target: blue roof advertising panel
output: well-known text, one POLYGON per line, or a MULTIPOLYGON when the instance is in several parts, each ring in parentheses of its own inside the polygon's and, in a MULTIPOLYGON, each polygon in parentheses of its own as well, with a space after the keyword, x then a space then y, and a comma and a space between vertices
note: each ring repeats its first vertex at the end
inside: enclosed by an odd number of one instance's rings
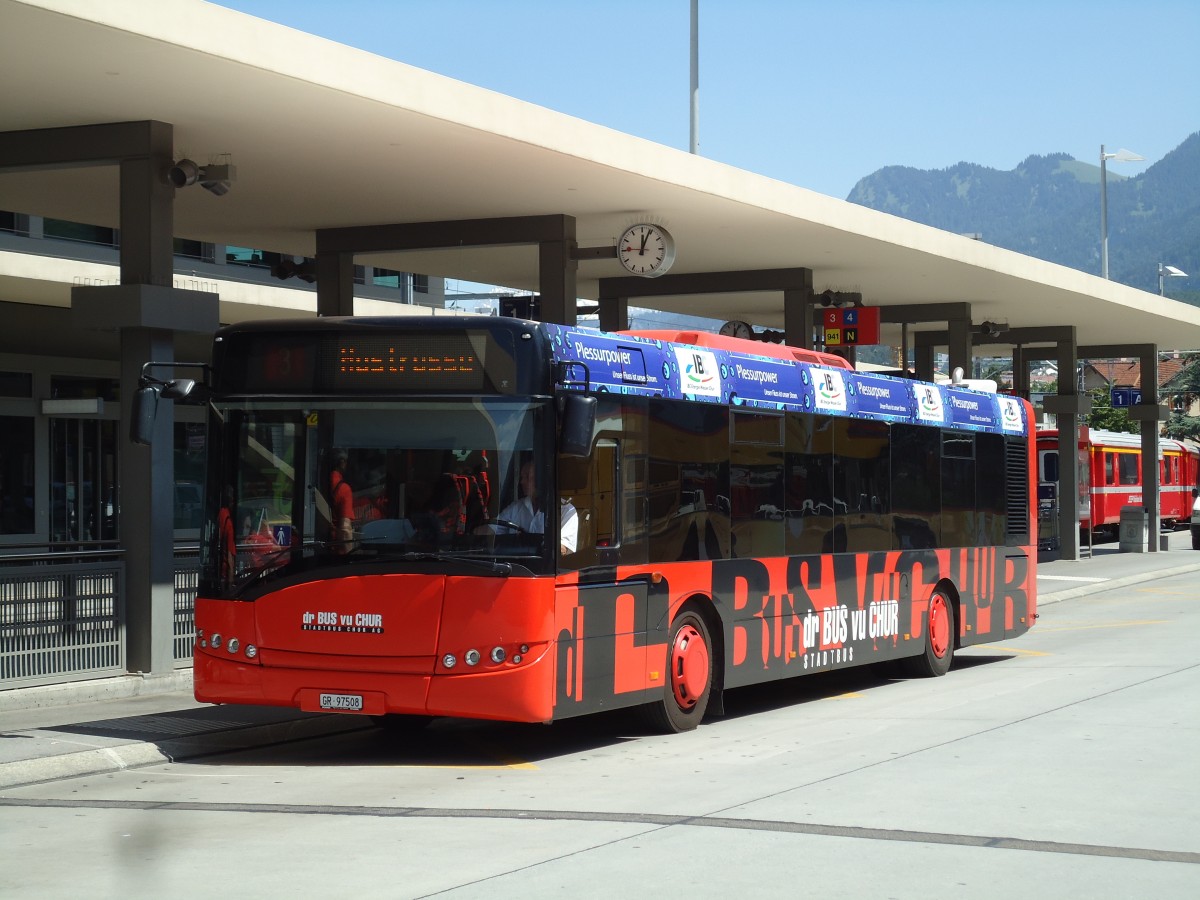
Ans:
POLYGON ((1023 403, 1015 398, 956 387, 840 369, 712 347, 699 347, 647 337, 611 334, 590 329, 544 324, 556 360, 586 364, 593 390, 764 408, 817 412, 887 421, 901 421, 947 427, 1028 435, 1029 425, 1023 403))

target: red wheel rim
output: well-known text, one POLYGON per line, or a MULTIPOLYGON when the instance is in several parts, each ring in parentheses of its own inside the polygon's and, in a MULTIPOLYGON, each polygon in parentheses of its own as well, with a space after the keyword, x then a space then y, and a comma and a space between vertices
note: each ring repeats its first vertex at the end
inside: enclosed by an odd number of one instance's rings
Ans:
POLYGON ((944 658, 949 648, 951 640, 949 614, 946 598, 939 593, 935 593, 931 598, 929 610, 929 635, 930 645, 936 658, 944 658))
POLYGON ((707 686, 709 674, 709 650, 700 631, 691 624, 682 626, 676 635, 671 651, 672 690, 677 703, 681 709, 689 710, 695 706, 707 686))

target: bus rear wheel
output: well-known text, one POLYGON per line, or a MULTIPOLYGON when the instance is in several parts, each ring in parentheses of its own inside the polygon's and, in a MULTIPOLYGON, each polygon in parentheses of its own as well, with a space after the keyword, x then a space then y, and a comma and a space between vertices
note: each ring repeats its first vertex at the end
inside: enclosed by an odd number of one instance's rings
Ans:
POLYGON ((667 651, 667 675, 663 699, 643 707, 645 719, 655 730, 667 733, 678 733, 695 729, 704 717, 712 691, 713 679, 712 643, 708 629, 702 617, 694 611, 688 610, 679 615, 672 624, 667 651))
POLYGON ((940 589, 935 589, 928 602, 926 621, 926 635, 924 652, 917 656, 908 658, 903 661, 908 674, 920 677, 934 677, 947 674, 953 659, 956 621, 953 603, 948 595, 940 589))

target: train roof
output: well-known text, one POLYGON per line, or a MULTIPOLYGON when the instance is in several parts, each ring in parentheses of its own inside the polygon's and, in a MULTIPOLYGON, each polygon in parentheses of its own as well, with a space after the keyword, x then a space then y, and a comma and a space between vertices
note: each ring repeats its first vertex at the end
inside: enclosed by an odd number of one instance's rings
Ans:
MULTIPOLYGON (((1086 439, 1092 447, 1105 447, 1141 449, 1141 435, 1124 432, 1117 432, 1087 427, 1081 431, 1081 438, 1086 439)), ((1157 440, 1160 451, 1169 449, 1194 454, 1200 454, 1200 447, 1193 442, 1159 436, 1157 440)), ((1058 438, 1059 432, 1058 428, 1038 428, 1036 434, 1038 438, 1058 438)))

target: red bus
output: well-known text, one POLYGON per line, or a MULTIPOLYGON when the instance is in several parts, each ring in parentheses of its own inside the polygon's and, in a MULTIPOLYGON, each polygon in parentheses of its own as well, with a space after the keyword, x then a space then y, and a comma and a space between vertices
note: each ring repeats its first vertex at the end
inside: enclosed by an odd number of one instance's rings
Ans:
MULTIPOLYGON (((1080 431, 1077 451, 1079 455, 1079 503, 1081 528, 1115 533, 1119 526, 1121 509, 1126 506, 1141 506, 1143 501, 1143 474, 1141 440, 1140 435, 1084 427, 1080 431)), ((1163 527, 1170 528, 1190 520, 1193 503, 1192 490, 1197 486, 1200 451, 1195 445, 1168 438, 1159 438, 1160 521, 1163 527)), ((1059 433, 1057 429, 1039 429, 1036 433, 1039 481, 1043 485, 1058 484, 1059 433)))
MULTIPOLYGON (((892 660, 916 675, 944 675, 958 647, 1011 638, 1028 630, 1035 617, 1036 508, 1031 408, 1018 399, 851 371, 838 359, 733 338, 688 334, 696 343, 501 318, 470 317, 355 318, 243 324, 219 330, 204 394, 209 405, 209 464, 194 656, 195 694, 200 701, 274 705, 368 715, 414 725, 439 715, 541 723, 619 707, 638 707, 662 731, 691 730, 738 686, 892 660), (248 518, 260 538, 226 554, 219 524, 248 518), (348 483, 354 497, 350 531, 330 497, 348 483)), ((147 376, 141 392, 179 397, 187 385, 147 376)))

